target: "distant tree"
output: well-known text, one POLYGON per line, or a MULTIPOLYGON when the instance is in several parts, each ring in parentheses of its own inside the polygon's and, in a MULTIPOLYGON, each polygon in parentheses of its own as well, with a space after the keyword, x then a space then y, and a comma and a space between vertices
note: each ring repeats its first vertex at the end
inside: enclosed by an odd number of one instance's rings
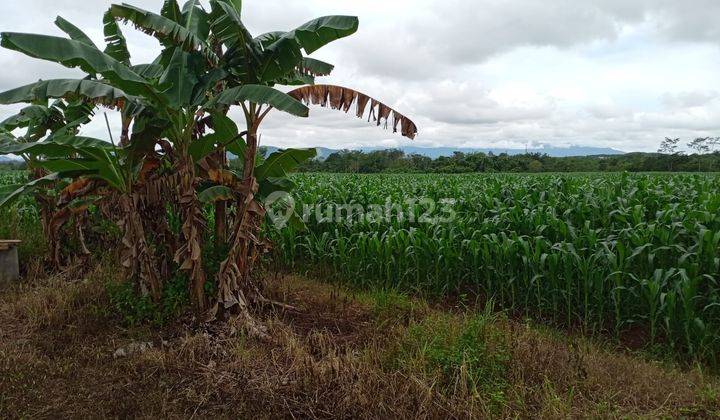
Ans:
POLYGON ((706 153, 710 151, 710 145, 715 140, 711 138, 708 137, 704 138, 697 138, 692 141, 687 146, 694 150, 699 154, 706 153))
MULTIPOLYGON (((695 155, 688 155, 679 150, 681 139, 666 139, 661 146, 660 153, 630 153, 614 156, 597 156, 553 157, 539 153, 512 155, 504 154, 494 155, 482 153, 455 153, 449 156, 441 156, 435 159, 417 154, 406 155, 400 150, 378 150, 366 153, 347 150, 331 154, 326 160, 311 160, 301 167, 301 171, 309 172, 366 173, 472 173, 515 172, 615 172, 625 171, 633 172, 692 171, 698 171, 699 167, 704 170, 720 170, 720 153, 706 154, 702 156, 702 162, 699 166, 695 155)), ((718 140, 714 138, 706 143, 712 148, 718 140)))
POLYGON ((673 139, 668 137, 661 143, 657 153, 669 155, 669 170, 672 171, 673 167, 674 158, 681 153, 683 153, 679 151, 679 146, 680 138, 673 139))
POLYGON ((543 166, 541 162, 537 160, 533 160, 529 163, 528 168, 529 172, 542 172, 543 166))
POLYGON ((658 153, 665 154, 674 154, 678 153, 680 138, 673 139, 668 137, 661 143, 659 150, 658 148, 658 153))
POLYGON ((697 158, 698 162, 698 171, 701 172, 702 170, 702 154, 710 152, 710 147, 709 143, 712 139, 707 137, 705 138, 697 138, 687 144, 689 148, 696 151, 698 156, 697 158))
POLYGON ((408 157, 409 164, 413 171, 420 172, 429 172, 430 169, 433 162, 433 160, 429 157, 417 154, 413 154, 408 157))
POLYGON ((708 140, 708 144, 711 150, 709 151, 714 152, 720 152, 720 137, 713 137, 715 138, 711 138, 708 140))

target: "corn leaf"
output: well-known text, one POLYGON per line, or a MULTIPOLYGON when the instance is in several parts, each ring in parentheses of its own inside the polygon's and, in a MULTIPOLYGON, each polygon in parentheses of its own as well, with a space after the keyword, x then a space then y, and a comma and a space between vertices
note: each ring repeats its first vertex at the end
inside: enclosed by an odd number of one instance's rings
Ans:
POLYGON ((0 207, 6 206, 12 203, 17 198, 24 194, 31 192, 35 189, 56 181, 60 178, 57 173, 53 173, 44 177, 33 180, 25 184, 19 184, 3 186, 0 187, 0 207))

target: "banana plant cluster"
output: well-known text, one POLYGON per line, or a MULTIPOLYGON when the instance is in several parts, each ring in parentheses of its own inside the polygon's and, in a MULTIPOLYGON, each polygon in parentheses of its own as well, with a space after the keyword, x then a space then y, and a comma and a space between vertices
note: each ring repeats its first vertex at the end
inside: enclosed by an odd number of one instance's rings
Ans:
MULTIPOLYGON (((7 203, 26 191, 33 190, 40 215, 43 229, 47 238, 51 264, 58 268, 61 264, 61 229, 71 218, 75 220, 77 238, 80 244, 82 255, 86 256, 90 253, 85 244, 83 232, 84 217, 88 201, 74 199, 82 195, 86 195, 94 188, 95 184, 88 182, 72 185, 60 178, 57 174, 48 172, 38 158, 38 141, 43 139, 49 130, 63 138, 77 135, 77 126, 90 120, 94 108, 81 101, 66 101, 55 100, 50 103, 46 101, 37 101, 21 109, 19 113, 0 123, 0 148, 11 148, 24 160, 32 175, 32 181, 26 184, 8 185, 0 193, 0 204, 7 203)), ((63 154, 67 149, 60 140, 56 146, 44 145, 48 154, 59 153, 63 154)))
MULTIPOLYGON (((252 36, 241 20, 241 0, 187 1, 181 8, 176 0, 166 0, 158 14, 127 4, 113 4, 102 18, 106 45, 98 45, 78 27, 59 16, 55 23, 68 37, 3 32, 0 46, 26 55, 84 71, 85 78, 43 80, 0 94, 0 104, 29 104, 0 126, 0 154, 22 155, 33 172, 29 183, 12 190, 3 190, 2 204, 26 191, 62 191, 53 195, 66 206, 90 199, 123 228, 124 265, 140 291, 159 301, 164 283, 177 269, 187 274, 191 300, 198 312, 213 315, 235 309, 247 316, 252 305, 265 299, 252 280, 254 265, 270 245, 260 234, 265 216, 264 199, 269 192, 293 188, 286 174, 305 160, 315 157, 315 150, 288 149, 276 153, 256 167, 260 124, 272 109, 306 118, 310 109, 301 101, 348 111, 356 101, 359 118, 369 105, 371 119, 386 125, 392 115, 394 128, 412 139, 418 131, 414 123, 401 114, 371 98, 350 89, 322 87, 311 96, 306 89, 286 94, 275 86, 314 85, 315 77, 329 75, 334 66, 306 56, 327 44, 355 33, 359 27, 357 17, 333 16, 317 18, 293 30, 252 36), (210 236, 202 208, 215 205, 215 239, 230 249, 215 278, 208 280, 202 250, 210 236), (152 63, 133 63, 122 28, 126 22, 159 41, 161 52, 152 63), (79 135, 99 106, 118 110, 122 118, 120 133, 110 133, 110 142, 79 135), (227 152, 243 159, 242 171, 232 172, 227 165, 227 152), (233 107, 241 108, 244 121, 233 121, 228 111, 233 107), (208 283, 214 283, 217 296, 209 299, 206 295, 208 283), (170 217, 180 220, 180 229, 171 228, 170 217)), ((47 209, 51 213, 59 206, 55 203, 47 209)))

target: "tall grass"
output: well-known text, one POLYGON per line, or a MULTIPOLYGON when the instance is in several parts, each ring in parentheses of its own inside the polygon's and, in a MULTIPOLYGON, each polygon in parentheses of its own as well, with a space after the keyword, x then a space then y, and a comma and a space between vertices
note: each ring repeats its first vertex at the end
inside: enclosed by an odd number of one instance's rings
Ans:
MULTIPOLYGON (((462 175, 373 175, 296 175, 298 210, 302 212, 304 204, 333 203, 383 204, 388 200, 400 204, 408 198, 456 199, 457 218, 451 223, 427 224, 403 220, 318 223, 313 213, 305 232, 292 227, 273 233, 277 249, 287 264, 304 263, 329 265, 357 286, 395 289, 441 296, 471 287, 511 309, 596 333, 608 331, 618 335, 629 330, 645 334, 648 347, 659 343, 677 353, 717 365, 720 343, 720 175, 652 175, 637 174, 587 175, 462 175)), ((423 205, 414 205, 416 216, 424 212, 423 205)))

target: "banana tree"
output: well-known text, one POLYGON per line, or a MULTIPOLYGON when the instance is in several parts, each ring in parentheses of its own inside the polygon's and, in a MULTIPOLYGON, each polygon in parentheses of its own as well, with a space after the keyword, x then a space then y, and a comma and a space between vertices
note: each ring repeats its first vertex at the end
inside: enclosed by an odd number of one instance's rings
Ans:
MULTIPOLYGON (((226 99, 231 93, 235 102, 247 102, 253 108, 264 106, 271 107, 300 116, 307 116, 308 109, 292 97, 267 85, 246 83, 237 91, 227 92, 226 88, 231 83, 233 67, 228 64, 233 58, 233 51, 238 45, 223 42, 230 34, 242 32, 242 28, 232 24, 239 11, 237 2, 218 0, 211 2, 213 12, 207 13, 197 1, 190 1, 181 9, 175 0, 166 0, 160 15, 127 5, 113 5, 106 15, 118 20, 129 21, 145 32, 158 38, 164 49, 153 65, 165 68, 158 81, 160 85, 169 87, 164 93, 172 107, 165 112, 168 127, 163 134, 173 146, 173 153, 177 158, 176 166, 180 179, 180 192, 179 202, 182 208, 184 245, 179 249, 176 258, 182 269, 190 273, 193 300, 199 310, 205 309, 205 275, 202 264, 202 239, 204 228, 201 205, 197 193, 199 179, 214 176, 224 171, 223 165, 213 164, 212 153, 220 147, 238 151, 256 148, 256 143, 251 142, 248 148, 242 137, 252 136, 252 130, 240 134, 236 125, 226 117, 230 104, 226 99), (204 133, 208 129, 214 130, 209 134, 204 133)), ((236 184, 234 192, 243 209, 250 208, 255 188, 252 183, 236 184)), ((220 211, 216 216, 216 225, 225 224, 225 215, 220 211)), ((230 246, 230 254, 238 252, 239 246, 230 246)))
MULTIPOLYGON (((66 204, 65 209, 79 208, 85 209, 98 198, 118 203, 120 217, 118 221, 124 232, 123 243, 126 249, 122 263, 132 274, 138 274, 138 285, 143 294, 148 294, 157 300, 161 298, 162 282, 157 270, 157 266, 152 248, 148 245, 144 228, 138 209, 138 197, 135 190, 142 174, 141 168, 142 162, 133 161, 134 150, 127 148, 119 148, 105 141, 92 138, 78 136, 73 133, 58 131, 39 141, 7 144, 0 145, 0 154, 21 154, 35 156, 34 165, 47 171, 50 175, 30 182, 14 193, 16 195, 27 189, 41 187, 40 180, 52 180, 67 179, 72 181, 61 191, 57 202, 66 204), (76 206, 67 206, 74 202, 76 206)), ((69 213, 65 211, 59 214, 69 213)))
MULTIPOLYGON (((380 102, 354 90, 334 86, 314 85, 316 77, 329 75, 335 66, 306 56, 334 41, 351 35, 357 31, 359 25, 357 17, 345 16, 327 16, 312 20, 289 32, 272 32, 253 37, 242 22, 240 2, 211 1, 210 27, 215 39, 223 47, 216 50, 225 51, 220 64, 228 74, 225 80, 225 89, 215 99, 215 103, 224 106, 240 106, 245 116, 247 132, 245 150, 233 151, 244 160, 242 179, 246 191, 261 193, 244 194, 238 204, 231 237, 230 255, 222 264, 216 280, 219 288, 218 304, 222 310, 237 306, 244 308, 256 301, 265 301, 250 278, 254 264, 266 244, 259 239, 260 223, 265 211, 262 202, 262 192, 293 187, 287 179, 287 172, 304 160, 315 157, 314 152, 295 150, 282 151, 270 156, 263 166, 256 168, 254 163, 258 147, 258 132, 263 121, 274 108, 271 104, 265 105, 246 100, 243 94, 248 90, 248 85, 273 87, 277 85, 291 86, 309 85, 290 92, 288 96, 305 103, 341 109, 347 112, 355 103, 357 117, 364 117, 366 113, 380 125, 392 116, 394 130, 401 126, 403 135, 413 139, 418 131, 415 124, 403 115, 380 102)), ((299 117, 309 116, 306 108, 294 105, 291 110, 283 110, 299 117)))
MULTIPOLYGON (((75 232, 83 255, 89 255, 84 239, 83 230, 84 210, 81 206, 73 208, 71 201, 63 201, 64 193, 58 189, 66 187, 57 179, 49 179, 47 171, 37 164, 39 157, 28 151, 17 153, 25 162, 30 174, 30 182, 32 186, 44 186, 44 189, 32 188, 40 214, 43 231, 49 250, 49 262, 54 269, 61 268, 61 228, 71 219, 75 220, 75 232)), ((47 99, 31 101, 35 104, 23 108, 19 112, 0 123, 0 148, 37 141, 45 136, 48 131, 57 131, 74 132, 79 124, 89 120, 93 109, 82 102, 68 102, 57 100, 48 105, 47 99)), ((23 185, 5 187, 5 194, 0 193, 0 206, 16 196, 25 189, 23 185)), ((13 103, 13 91, 10 95, 4 94, 0 95, 0 103, 13 103)))
MULTIPOLYGON (((413 139, 418 129, 409 119, 380 102, 353 90, 331 86, 312 86, 295 90, 289 95, 274 89, 276 85, 313 84, 316 76, 328 75, 333 69, 332 65, 305 56, 334 41, 353 34, 358 28, 358 18, 346 16, 326 16, 311 21, 289 32, 272 32, 253 38, 241 20, 241 1, 211 0, 209 13, 196 1, 189 1, 181 10, 175 0, 166 0, 160 16, 125 5, 112 7, 108 13, 118 19, 127 20, 148 33, 157 37, 166 48, 155 63, 173 62, 178 56, 176 45, 174 54, 169 52, 169 39, 173 38, 205 59, 208 66, 204 75, 195 77, 203 85, 205 97, 195 92, 190 97, 190 103, 196 105, 209 98, 201 107, 214 116, 199 120, 207 126, 231 126, 220 117, 226 114, 231 106, 241 106, 245 117, 245 141, 223 142, 220 152, 226 149, 244 158, 243 174, 233 181, 236 210, 230 237, 229 255, 221 265, 216 281, 219 292, 215 309, 227 310, 237 306, 244 314, 253 303, 264 300, 250 278, 255 262, 266 245, 258 236, 265 211, 257 196, 262 184, 272 183, 288 185, 279 181, 297 160, 315 157, 313 152, 294 150, 286 151, 270 158, 269 162, 282 171, 274 177, 256 176, 255 159, 258 148, 258 131, 262 122, 271 110, 276 109, 300 117, 307 117, 310 110, 299 101, 348 110, 357 103, 357 116, 363 117, 365 112, 380 125, 392 116, 395 132, 400 125, 404 135, 413 139)), ((189 171, 198 160, 190 151, 191 144, 204 143, 206 138, 196 135, 179 147, 178 155, 188 160, 182 167, 189 171)), ((212 164, 207 162, 208 174, 221 174, 220 179, 227 179, 223 155, 212 164)), ((225 211, 216 211, 216 227, 221 238, 225 216, 225 211)), ((194 274, 197 298, 200 299, 203 279, 194 274)), ((192 252, 187 248, 184 260, 189 261, 201 254, 197 248, 192 252)), ((175 87, 192 85, 191 80, 175 79, 175 87)), ((196 203, 195 197, 184 197, 183 202, 196 203)), ((181 190, 191 193, 195 190, 187 186, 181 190)), ((217 208, 222 209, 224 200, 220 200, 217 208)), ((230 138, 238 131, 232 128, 230 138)), ((187 214, 185 221, 193 219, 187 214)))
MULTIPOLYGON (((3 33, 0 45, 33 57, 84 70, 88 74, 85 79, 42 81, 5 93, 6 103, 31 102, 46 98, 80 99, 89 104, 116 107, 122 111, 121 143, 130 145, 136 156, 132 158, 140 162, 160 144, 166 152, 165 158, 173 163, 175 170, 169 189, 175 189, 182 220, 182 244, 174 256, 181 269, 189 273, 192 301, 200 312, 206 308, 205 279, 202 258, 202 247, 204 224, 201 206, 197 194, 198 178, 195 164, 204 157, 196 153, 199 143, 201 152, 234 142, 242 143, 239 133, 232 133, 229 138, 221 138, 223 131, 219 127, 223 110, 218 113, 213 96, 226 73, 219 65, 220 58, 205 39, 207 35, 202 28, 202 10, 196 1, 189 2, 181 13, 175 1, 167 1, 160 15, 125 4, 111 6, 104 19, 107 46, 103 52, 76 27, 59 17, 58 24, 71 38, 64 38, 33 34, 3 33), (154 63, 132 66, 125 40, 117 21, 129 21, 145 32, 159 39, 163 49, 154 63), (209 128, 213 133, 205 134, 209 128)), ((285 94, 266 86, 248 86, 237 97, 258 104, 267 104, 279 109, 307 112, 304 106, 285 94)), ((120 191, 127 193, 131 185, 126 183, 127 189, 120 191)))
MULTIPOLYGON (((112 5, 103 18, 106 47, 101 50, 83 31, 60 17, 56 23, 70 38, 3 32, 0 45, 36 58, 83 70, 88 75, 82 79, 41 81, 0 95, 6 103, 34 103, 52 98, 88 106, 105 106, 121 110, 120 146, 103 146, 95 142, 85 145, 78 134, 84 120, 70 125, 74 129, 52 128, 49 138, 33 140, 31 148, 41 156, 38 165, 51 173, 50 177, 70 178, 74 183, 89 179, 97 180, 120 197, 127 245, 139 243, 132 254, 143 287, 158 300, 163 276, 157 273, 153 249, 166 249, 145 243, 150 232, 154 241, 167 242, 154 224, 148 233, 140 215, 159 201, 178 209, 182 225, 175 260, 180 269, 188 273, 191 302, 200 313, 209 308, 205 294, 206 278, 201 255, 205 237, 204 202, 230 203, 236 206, 232 223, 226 223, 226 212, 216 212, 216 225, 231 225, 230 250, 215 279, 218 295, 212 312, 235 310, 251 322, 250 307, 265 300, 251 277, 255 263, 269 245, 260 238, 260 227, 264 219, 263 196, 269 191, 292 188, 286 173, 303 160, 315 157, 312 150, 287 150, 275 154, 257 168, 255 164, 260 124, 272 109, 307 118, 309 103, 347 111, 356 104, 356 114, 386 124, 392 116, 394 130, 401 126, 402 134, 413 139, 417 131, 412 121, 378 101, 350 89, 314 84, 315 77, 330 74, 332 65, 304 56, 335 40, 354 34, 358 27, 357 17, 331 16, 313 20, 290 32, 273 32, 253 38, 241 21, 241 2, 236 0, 211 0, 209 12, 196 0, 189 0, 181 9, 176 0, 166 0, 159 15, 127 4, 112 5), (159 41, 162 50, 153 63, 133 65, 119 22, 128 22, 159 41), (225 165, 226 150, 244 158, 243 174, 233 174, 225 165), (245 116, 243 133, 227 115, 231 107, 239 105, 245 116), (287 93, 274 88, 278 85, 293 86, 311 84, 287 93)), ((151 219, 163 219, 163 210, 156 206, 151 219)), ((7 153, 22 153, 18 147, 7 153)))
MULTIPOLYGON (((132 23, 145 32, 158 38, 165 49, 154 63, 172 69, 161 77, 160 83, 168 82, 169 92, 176 94, 171 101, 188 112, 168 125, 181 128, 168 136, 178 160, 178 171, 181 175, 180 198, 184 215, 183 235, 190 239, 178 252, 178 262, 191 273, 194 299, 201 310, 204 306, 203 295, 205 280, 201 262, 200 235, 203 225, 196 189, 195 163, 204 163, 205 176, 216 182, 227 179, 228 172, 223 165, 225 159, 206 159, 195 154, 196 150, 213 150, 213 146, 220 146, 245 156, 247 163, 239 182, 231 182, 237 207, 229 255, 221 267, 217 282, 221 301, 225 308, 250 306, 243 294, 243 285, 253 265, 247 261, 254 261, 258 255, 255 250, 262 245, 257 235, 264 211, 254 198, 259 187, 253 176, 255 156, 257 152, 257 128, 267 110, 277 109, 302 117, 308 116, 308 108, 295 99, 265 83, 265 78, 270 77, 274 60, 263 49, 262 44, 251 37, 240 19, 240 2, 212 0, 210 12, 205 11, 197 1, 190 1, 181 9, 175 0, 167 0, 159 15, 129 5, 113 5, 106 16, 132 23), (230 106, 241 104, 247 116, 253 115, 258 118, 246 118, 245 142, 241 140, 235 125, 225 118, 230 106), (267 67, 259 77, 255 74, 259 67, 267 67), (204 128, 212 128, 214 133, 204 136, 204 128), (226 133, 226 140, 217 138, 219 133, 226 133)), ((322 44, 354 32, 357 20, 352 18, 323 18, 298 31, 298 39, 323 38, 322 44), (348 28, 336 29, 338 19, 348 28)), ((225 211, 217 211, 216 228, 225 225, 225 211)), ((219 200, 218 209, 224 208, 224 200, 219 200)))

